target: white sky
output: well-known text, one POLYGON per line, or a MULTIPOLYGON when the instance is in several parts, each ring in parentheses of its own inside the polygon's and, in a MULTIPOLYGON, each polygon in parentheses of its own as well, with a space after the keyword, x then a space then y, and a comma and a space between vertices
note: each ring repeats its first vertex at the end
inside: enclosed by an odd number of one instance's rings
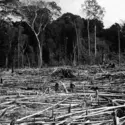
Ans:
MULTIPOLYGON (((104 19, 104 23, 105 27, 109 27, 111 25, 116 22, 121 23, 123 21, 125 21, 125 0, 97 0, 99 4, 100 5, 105 8, 106 11, 104 19)), ((85 3, 84 2, 84 0, 56 0, 60 3, 57 3, 61 6, 62 10, 63 13, 68 12, 70 12, 74 14, 77 14, 83 17, 83 16, 80 9, 81 9, 81 4, 85 3)))

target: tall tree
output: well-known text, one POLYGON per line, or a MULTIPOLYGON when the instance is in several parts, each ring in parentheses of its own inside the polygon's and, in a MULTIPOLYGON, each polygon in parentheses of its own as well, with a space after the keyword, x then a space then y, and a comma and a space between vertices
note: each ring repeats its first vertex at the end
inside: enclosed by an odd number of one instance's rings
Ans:
POLYGON ((89 30, 89 20, 91 19, 95 19, 95 58, 97 53, 96 46, 96 20, 102 20, 104 16, 105 9, 98 4, 96 0, 85 0, 84 4, 82 4, 82 8, 83 12, 88 20, 88 36, 89 50, 89 55, 90 53, 90 45, 89 30))
POLYGON ((61 8, 54 2, 48 2, 40 1, 36 1, 30 2, 32 1, 27 0, 27 3, 25 3, 25 6, 21 7, 22 12, 25 17, 27 23, 31 29, 34 33, 36 37, 38 43, 39 53, 39 67, 41 67, 43 63, 42 60, 43 60, 42 58, 43 54, 42 53, 43 49, 42 51, 44 32, 46 27, 51 20, 53 20, 53 17, 58 16, 59 16, 61 8))

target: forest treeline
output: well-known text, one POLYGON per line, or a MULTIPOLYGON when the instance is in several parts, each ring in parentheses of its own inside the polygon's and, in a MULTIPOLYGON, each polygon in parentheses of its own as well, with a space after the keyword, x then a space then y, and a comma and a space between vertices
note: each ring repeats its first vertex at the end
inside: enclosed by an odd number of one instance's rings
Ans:
POLYGON ((120 24, 116 23, 109 27, 105 29, 103 21, 94 18, 89 20, 89 31, 90 47, 88 44, 88 20, 79 16, 80 15, 75 15, 71 13, 65 13, 61 15, 60 14, 61 9, 55 2, 51 2, 45 3, 42 1, 36 4, 28 4, 24 3, 20 5, 15 4, 8 0, 7 3, 5 1, 0 3, 3 10, 0 13, 0 67, 4 67, 8 68, 13 66, 15 67, 22 68, 27 66, 30 67, 41 67, 45 65, 51 66, 60 65, 70 65, 93 64, 100 64, 105 61, 109 62, 110 61, 117 63, 120 61, 122 63, 125 59, 125 50, 124 52, 125 44, 125 23, 120 24), (23 19, 20 21, 12 21, 12 14, 15 18, 20 17, 23 19), (96 57, 95 54, 95 23, 96 25, 96 57), (47 5, 46 8, 40 7, 43 5, 47 5), (18 10, 16 6, 21 6, 18 10), (50 10, 47 8, 49 5, 50 10), (51 17, 56 17, 56 21, 54 18, 51 17), (9 2, 9 6, 7 5, 9 2))

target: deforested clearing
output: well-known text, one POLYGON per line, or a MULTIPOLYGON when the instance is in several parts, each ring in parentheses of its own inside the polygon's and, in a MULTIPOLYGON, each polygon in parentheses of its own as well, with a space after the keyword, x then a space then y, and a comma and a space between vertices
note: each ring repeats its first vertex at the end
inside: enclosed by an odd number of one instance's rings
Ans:
POLYGON ((103 69, 99 66, 80 66, 78 67, 58 67, 54 68, 32 69, 16 69, 14 73, 12 73, 9 71, 1 71, 0 98, 0 120, 1 124, 9 124, 13 122, 16 124, 40 124, 53 125, 51 124, 62 125, 66 124, 69 125, 96 124, 101 124, 105 125, 114 124, 115 120, 121 124, 124 124, 125 107, 124 103, 125 103, 125 87, 124 83, 125 77, 125 72, 123 68, 121 69, 117 67, 114 69, 110 68, 106 69, 103 69))

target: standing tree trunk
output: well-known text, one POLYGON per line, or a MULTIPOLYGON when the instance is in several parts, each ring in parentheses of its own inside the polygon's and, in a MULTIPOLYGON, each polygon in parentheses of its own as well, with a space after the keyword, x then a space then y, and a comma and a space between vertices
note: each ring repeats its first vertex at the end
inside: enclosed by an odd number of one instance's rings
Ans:
POLYGON ((12 60, 12 64, 11 65, 12 71, 11 71, 13 74, 14 70, 14 57, 12 60))
POLYGON ((6 64, 6 69, 8 69, 8 54, 6 57, 6 63, 5 66, 6 64))
POLYGON ((18 26, 18 69, 21 65, 20 61, 21 63, 21 57, 20 59, 21 55, 20 53, 21 53, 20 49, 21 43, 21 39, 22 35, 21 37, 22 33, 21 35, 22 31, 22 27, 20 26, 18 26))
POLYGON ((76 33, 76 41, 77 53, 77 60, 79 64, 80 61, 80 30, 76 27, 76 23, 74 22, 75 29, 76 33))
POLYGON ((120 67, 121 59, 121 47, 120 43, 121 45, 120 40, 120 29, 118 27, 118 43, 119 55, 119 65, 120 67))
POLYGON ((77 42, 78 54, 78 64, 80 64, 81 53, 80 52, 81 48, 80 44, 81 46, 80 41, 80 29, 78 29, 77 32, 78 36, 77 37, 77 42))
POLYGON ((90 43, 90 37, 89 24, 89 19, 87 20, 87 24, 88 36, 88 46, 89 54, 89 58, 91 56, 91 52, 90 43))
POLYGON ((43 64, 42 55, 42 44, 41 46, 40 41, 37 34, 35 33, 36 38, 38 43, 39 53, 39 64, 38 62, 39 68, 41 68, 43 64))
POLYGON ((97 47, 96 34, 96 23, 95 25, 95 29, 94 27, 95 31, 95 59, 97 55, 97 47))
POLYGON ((13 55, 11 55, 12 57, 11 70, 12 74, 14 72, 14 68, 15 64, 14 65, 15 61, 15 48, 13 51, 13 55))
POLYGON ((22 52, 22 68, 24 68, 24 54, 22 52))
MULTIPOLYGON (((40 68, 41 68, 43 64, 42 55, 42 43, 40 41, 39 36, 41 32, 41 30, 42 24, 40 24, 39 30, 37 34, 34 28, 34 24, 32 24, 32 26, 27 23, 27 24, 31 29, 35 36, 38 44, 39 53, 38 66, 40 68)), ((46 24, 42 30, 42 33, 44 31, 46 26, 47 26, 48 23, 46 23, 46 24)), ((35 19, 34 18, 34 20, 35 20, 35 19)))
POLYGON ((19 52, 20 54, 19 42, 19 35, 18 38, 18 68, 19 70, 20 60, 20 55, 19 52))
POLYGON ((30 60, 28 54, 26 54, 28 63, 29 69, 31 67, 30 64, 30 60))
POLYGON ((18 68, 19 70, 20 60, 20 50, 19 46, 20 38, 20 29, 18 25, 18 44, 17 42, 18 46, 17 44, 18 49, 17 47, 18 51, 18 68))
POLYGON ((76 66, 77 63, 76 58, 76 48, 78 51, 78 34, 75 21, 74 20, 74 24, 76 33, 76 45, 74 45, 74 65, 76 66))
POLYGON ((74 42, 73 51, 73 55, 74 53, 73 58, 73 66, 76 66, 76 46, 74 42))
POLYGON ((68 38, 66 37, 64 41, 65 41, 65 63, 67 63, 67 44, 68 38))

